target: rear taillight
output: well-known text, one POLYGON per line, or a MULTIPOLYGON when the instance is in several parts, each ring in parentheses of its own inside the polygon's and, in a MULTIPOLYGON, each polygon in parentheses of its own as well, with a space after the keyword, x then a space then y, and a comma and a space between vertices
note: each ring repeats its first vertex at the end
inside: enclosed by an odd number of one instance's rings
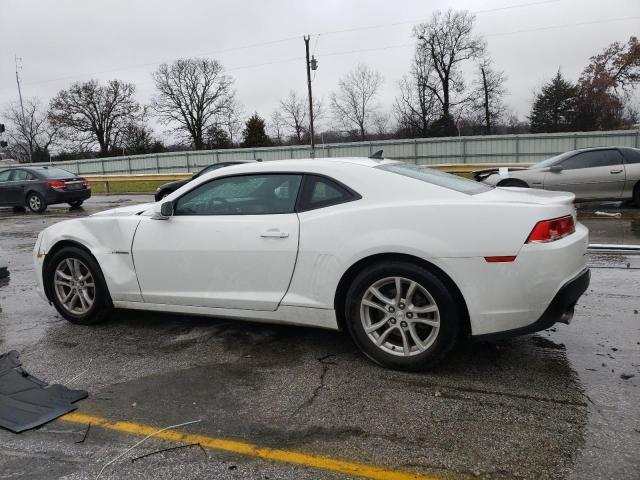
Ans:
POLYGON ((48 186, 55 189, 59 189, 64 188, 65 184, 63 181, 49 181, 48 184, 48 186))
POLYGON ((541 221, 536 224, 529 236, 526 243, 541 243, 554 241, 562 238, 575 232, 575 226, 573 217, 568 215, 563 217, 541 221))
POLYGON ((82 182, 84 187, 89 187, 90 183, 86 178, 82 178, 82 182))

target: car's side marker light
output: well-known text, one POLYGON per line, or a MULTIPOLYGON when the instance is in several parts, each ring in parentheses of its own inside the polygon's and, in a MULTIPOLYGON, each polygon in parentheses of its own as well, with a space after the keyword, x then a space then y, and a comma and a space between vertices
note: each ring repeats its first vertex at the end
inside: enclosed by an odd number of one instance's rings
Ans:
POLYGON ((511 262, 515 261, 516 257, 517 256, 486 256, 484 257, 486 261, 487 262, 492 263, 507 262, 511 262))

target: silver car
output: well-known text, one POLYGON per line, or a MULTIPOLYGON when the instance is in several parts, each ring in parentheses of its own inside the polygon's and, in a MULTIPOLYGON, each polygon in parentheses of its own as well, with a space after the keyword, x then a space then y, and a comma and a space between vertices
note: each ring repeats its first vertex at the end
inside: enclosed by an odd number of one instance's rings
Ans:
POLYGON ((550 158, 526 168, 493 168, 474 172, 475 179, 492 186, 524 187, 539 188, 548 190, 567 191, 574 193, 577 201, 622 200, 632 200, 640 207, 640 149, 624 147, 610 147, 574 150, 550 158))

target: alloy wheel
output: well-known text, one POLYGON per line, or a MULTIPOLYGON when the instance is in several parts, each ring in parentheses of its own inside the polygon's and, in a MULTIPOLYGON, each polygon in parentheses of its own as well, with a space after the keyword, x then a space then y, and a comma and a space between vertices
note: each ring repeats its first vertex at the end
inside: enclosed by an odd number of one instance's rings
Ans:
POLYGON ((58 300, 65 310, 71 314, 76 315, 84 315, 91 309, 95 301, 96 291, 94 278, 86 264, 76 258, 65 258, 57 266, 54 273, 54 289, 58 300))
POLYGON ((387 277, 374 282, 364 293, 360 306, 360 317, 365 332, 368 337, 377 347, 386 352, 394 355, 407 357, 423 353, 431 347, 437 338, 440 327, 440 314, 439 309, 433 297, 428 290, 414 280, 402 277, 387 277))
POLYGON ((31 195, 29 198, 29 205, 32 210, 36 211, 40 209, 42 204, 40 197, 37 195, 31 195))

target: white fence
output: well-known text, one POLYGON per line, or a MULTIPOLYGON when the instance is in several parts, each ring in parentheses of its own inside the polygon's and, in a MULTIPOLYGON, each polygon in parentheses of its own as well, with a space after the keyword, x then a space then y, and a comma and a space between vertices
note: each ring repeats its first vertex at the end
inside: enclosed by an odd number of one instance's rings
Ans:
MULTIPOLYGON (((603 146, 617 146, 640 147, 640 130, 624 130, 603 132, 507 135, 412 139, 316 145, 315 158, 344 157, 366 157, 378 150, 383 150, 385 157, 426 165, 432 164, 499 163, 536 162, 563 152, 580 148, 603 146)), ((173 173, 194 172, 210 164, 227 161, 250 159, 274 160, 304 158, 310 158, 310 146, 287 146, 281 147, 232 149, 164 153, 56 162, 52 163, 75 173, 84 175, 152 173, 173 173)))

